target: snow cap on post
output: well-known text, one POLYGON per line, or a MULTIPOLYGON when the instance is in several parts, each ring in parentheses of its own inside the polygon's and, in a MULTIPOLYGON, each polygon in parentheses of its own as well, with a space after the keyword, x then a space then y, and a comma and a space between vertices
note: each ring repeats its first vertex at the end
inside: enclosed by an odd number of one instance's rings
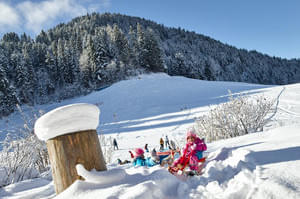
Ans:
POLYGON ((94 130, 97 128, 99 121, 99 116, 100 112, 99 108, 95 105, 83 103, 76 104, 72 104, 60 107, 53 110, 47 113, 38 119, 35 124, 34 129, 35 133, 40 140, 46 141, 53 138, 61 135, 68 134, 81 131, 90 130, 94 130))

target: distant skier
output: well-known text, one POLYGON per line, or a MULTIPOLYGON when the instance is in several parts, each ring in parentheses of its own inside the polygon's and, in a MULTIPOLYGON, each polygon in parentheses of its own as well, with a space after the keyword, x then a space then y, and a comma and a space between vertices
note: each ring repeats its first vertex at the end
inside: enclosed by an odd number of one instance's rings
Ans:
POLYGON ((160 138, 160 149, 161 151, 164 150, 164 142, 163 138, 160 138))
POLYGON ((144 148, 146 152, 149 152, 148 145, 149 144, 145 144, 144 148))
POLYGON ((117 140, 114 138, 113 141, 114 151, 117 147, 117 151, 119 149, 118 146, 117 140))
POLYGON ((166 149, 168 146, 170 150, 171 149, 170 146, 169 140, 167 134, 165 137, 165 145, 166 149))

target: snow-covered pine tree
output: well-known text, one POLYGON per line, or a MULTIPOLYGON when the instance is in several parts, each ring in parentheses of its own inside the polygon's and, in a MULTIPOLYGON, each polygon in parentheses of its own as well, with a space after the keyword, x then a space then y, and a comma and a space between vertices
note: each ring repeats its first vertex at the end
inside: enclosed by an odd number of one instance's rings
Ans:
POLYGON ((112 48, 112 44, 110 43, 110 39, 106 29, 104 28, 99 28, 96 30, 95 41, 95 47, 96 49, 95 58, 97 66, 96 77, 97 88, 106 82, 109 81, 106 76, 105 74, 106 68, 110 61, 114 55, 113 49, 112 48))
POLYGON ((148 29, 146 36, 146 49, 148 49, 148 58, 150 59, 148 64, 150 65, 150 71, 159 72, 165 71, 164 70, 162 56, 162 52, 160 48, 158 40, 155 35, 156 35, 153 30, 154 29, 148 28, 147 31, 148 29))
POLYGON ((18 69, 19 74, 18 85, 17 87, 19 91, 22 95, 24 102, 29 104, 32 105, 35 103, 35 99, 36 93, 35 93, 37 86, 37 81, 33 67, 33 63, 31 51, 31 45, 25 44, 24 44, 22 49, 22 53, 23 57, 22 56, 21 62, 18 69))
POLYGON ((64 66, 62 73, 63 71, 63 77, 65 81, 66 84, 73 84, 75 77, 74 73, 75 63, 74 63, 72 46, 71 46, 69 41, 66 41, 64 44, 64 64, 65 68, 64 66))
POLYGON ((45 67, 46 71, 49 76, 50 80, 47 90, 47 95, 53 95, 55 92, 56 85, 57 81, 56 82, 58 74, 57 73, 57 68, 55 59, 56 59, 53 54, 52 49, 53 48, 48 48, 45 61, 45 67))
POLYGON ((7 78, 7 76, 5 70, 6 66, 4 65, 6 62, 5 60, 6 58, 2 56, 4 54, 1 54, 1 49, 0 52, 0 119, 2 116, 6 116, 16 109, 15 108, 15 107, 18 102, 15 91, 15 87, 11 86, 7 78))
POLYGON ((161 52, 157 39, 155 38, 153 30, 149 28, 146 32, 145 32, 140 24, 138 24, 137 27, 137 37, 138 45, 140 53, 139 54, 139 61, 140 65, 149 71, 160 72, 164 70, 161 52))
POLYGON ((113 32, 112 39, 117 52, 117 58, 125 64, 125 65, 128 64, 129 60, 129 45, 127 40, 124 34, 120 29, 118 26, 119 25, 114 24, 113 28, 113 32))
POLYGON ((57 66, 58 84, 59 88, 62 89, 65 85, 64 72, 66 69, 67 68, 66 64, 65 49, 64 50, 65 44, 65 40, 59 38, 57 44, 57 66))
POLYGON ((176 53, 175 56, 174 60, 173 58, 173 63, 169 68, 168 73, 170 73, 174 75, 178 75, 187 74, 187 69, 184 57, 182 53, 176 53))
POLYGON ((139 56, 138 46, 137 35, 135 31, 132 26, 130 26, 128 36, 129 55, 129 58, 130 64, 133 68, 137 68, 138 66, 138 59, 137 59, 139 56))
POLYGON ((20 40, 19 36, 17 36, 19 35, 13 32, 9 32, 9 33, 4 34, 2 38, 3 43, 4 42, 7 42, 18 43, 20 40))
POLYGON ((36 37, 35 41, 38 43, 42 43, 48 45, 50 44, 50 41, 47 34, 44 30, 41 30, 40 34, 36 37))

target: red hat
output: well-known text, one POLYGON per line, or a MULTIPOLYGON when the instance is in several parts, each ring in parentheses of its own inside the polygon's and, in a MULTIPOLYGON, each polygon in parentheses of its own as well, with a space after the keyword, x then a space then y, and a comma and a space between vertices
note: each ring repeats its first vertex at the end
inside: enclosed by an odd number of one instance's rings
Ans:
POLYGON ((144 150, 141 148, 137 148, 133 151, 135 152, 135 157, 139 157, 144 154, 144 150))

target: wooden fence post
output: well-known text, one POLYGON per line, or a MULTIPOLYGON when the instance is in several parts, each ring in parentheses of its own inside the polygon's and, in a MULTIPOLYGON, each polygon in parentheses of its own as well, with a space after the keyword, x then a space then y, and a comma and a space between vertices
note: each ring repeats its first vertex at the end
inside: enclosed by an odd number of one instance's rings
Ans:
POLYGON ((71 105, 60 107, 49 112, 38 119, 35 124, 35 132, 39 139, 46 141, 50 160, 55 188, 56 193, 59 194, 72 184, 76 180, 81 178, 77 174, 76 165, 80 163, 88 170, 95 169, 98 171, 102 171, 107 169, 105 163, 103 155, 96 130, 99 122, 99 117, 100 111, 97 106, 89 104, 71 104, 71 105))

